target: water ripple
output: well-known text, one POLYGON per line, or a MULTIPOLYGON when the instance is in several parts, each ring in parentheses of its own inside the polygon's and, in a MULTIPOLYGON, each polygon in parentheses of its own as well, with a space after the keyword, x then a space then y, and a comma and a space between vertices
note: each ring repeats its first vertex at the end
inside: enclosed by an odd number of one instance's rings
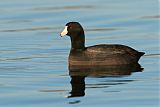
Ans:
POLYGON ((89 28, 84 30, 89 31, 100 31, 98 32, 103 31, 103 32, 106 31, 115 31, 120 29, 117 28, 89 28))
POLYGON ((142 16, 141 19, 160 19, 160 15, 153 15, 151 16, 142 16))
POLYGON ((41 92, 65 92, 67 90, 38 90, 41 92))
POLYGON ((89 5, 80 5, 78 6, 69 6, 57 7, 59 6, 55 7, 36 7, 31 9, 31 10, 38 11, 51 11, 56 10, 54 11, 61 10, 73 10, 77 9, 75 10, 82 9, 90 9, 95 8, 95 6, 89 5))
POLYGON ((0 30, 0 32, 22 32, 35 31, 40 31, 51 30, 60 29, 56 27, 34 27, 36 28, 31 28, 17 29, 8 29, 0 30))
POLYGON ((12 61, 25 60, 32 60, 34 58, 48 58, 46 57, 21 57, 19 58, 1 58, 0 61, 12 61))

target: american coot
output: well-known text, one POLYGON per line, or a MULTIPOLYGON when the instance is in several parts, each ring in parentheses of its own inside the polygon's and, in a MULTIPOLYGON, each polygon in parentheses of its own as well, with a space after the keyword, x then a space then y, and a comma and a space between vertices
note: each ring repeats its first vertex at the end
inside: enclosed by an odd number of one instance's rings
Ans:
POLYGON ((66 35, 67 35, 70 37, 71 41, 71 48, 69 58, 69 65, 107 65, 116 65, 127 64, 131 64, 138 63, 138 61, 143 54, 144 56, 144 52, 139 52, 132 48, 124 45, 114 44, 101 44, 88 47, 85 47, 85 38, 84 31, 81 25, 77 22, 70 22, 68 23, 67 23, 64 29, 61 33, 60 36, 62 37, 66 35))

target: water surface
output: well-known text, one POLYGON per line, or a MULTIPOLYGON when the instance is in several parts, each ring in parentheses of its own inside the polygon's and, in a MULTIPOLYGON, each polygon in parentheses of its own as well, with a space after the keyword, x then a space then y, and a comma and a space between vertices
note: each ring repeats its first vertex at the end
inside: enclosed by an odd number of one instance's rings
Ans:
POLYGON ((79 1, 71 0, 60 0, 56 1, 50 0, 41 1, 37 0, 26 0, 28 1, 16 0, 12 1, 8 0, 3 0, 0 4, 0 83, 0 107, 49 107, 57 106, 61 107, 74 106, 90 107, 88 106, 97 107, 104 107, 108 106, 113 107, 123 107, 127 106, 132 107, 155 107, 159 106, 159 60, 160 56, 159 29, 159 23, 158 0, 133 0, 135 1, 125 0, 122 1, 118 0, 83 0, 79 1), (59 34, 63 29, 65 24, 70 21, 77 21, 81 23, 85 30, 86 36, 86 45, 89 46, 97 44, 109 43, 110 44, 122 44, 130 46, 140 51, 143 51, 147 54, 141 58, 140 63, 142 70, 136 70, 134 73, 134 69, 124 72, 119 69, 114 70, 108 69, 103 70, 104 72, 97 73, 95 69, 91 68, 90 69, 95 72, 86 71, 86 69, 80 69, 80 74, 74 74, 73 69, 69 69, 67 61, 70 48, 70 41, 68 37, 60 38, 59 34), (77 86, 79 90, 77 91, 77 86))

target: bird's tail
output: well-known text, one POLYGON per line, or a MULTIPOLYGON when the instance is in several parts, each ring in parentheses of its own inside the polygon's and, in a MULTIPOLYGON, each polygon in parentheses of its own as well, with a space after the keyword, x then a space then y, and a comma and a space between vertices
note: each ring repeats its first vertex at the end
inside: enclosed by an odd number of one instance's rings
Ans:
POLYGON ((144 52, 139 52, 139 55, 142 56, 146 53, 144 52))

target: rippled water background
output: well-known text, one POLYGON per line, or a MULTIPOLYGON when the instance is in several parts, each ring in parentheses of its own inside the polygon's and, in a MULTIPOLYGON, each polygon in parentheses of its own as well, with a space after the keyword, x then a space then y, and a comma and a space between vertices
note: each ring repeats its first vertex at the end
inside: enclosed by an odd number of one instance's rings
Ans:
POLYGON ((152 107, 156 107, 160 106, 159 99, 159 67, 158 67, 160 59, 159 39, 159 21, 160 17, 158 13, 159 0, 80 0, 78 1, 72 0, 4 0, 0 2, 0 94, 0 107, 68 107, 72 106, 93 107, 152 107), (68 37, 60 38, 58 33, 63 30, 64 25, 70 21, 77 21, 81 23, 85 30, 86 34, 86 46, 104 43, 122 44, 130 46, 140 51, 143 51, 147 54, 151 54, 153 55, 143 56, 140 61, 141 66, 144 68, 143 72, 135 72, 128 76, 116 77, 94 78, 96 77, 86 77, 85 82, 86 83, 85 96, 81 97, 66 98, 71 90, 71 86, 67 60, 70 48, 70 41, 68 37))

